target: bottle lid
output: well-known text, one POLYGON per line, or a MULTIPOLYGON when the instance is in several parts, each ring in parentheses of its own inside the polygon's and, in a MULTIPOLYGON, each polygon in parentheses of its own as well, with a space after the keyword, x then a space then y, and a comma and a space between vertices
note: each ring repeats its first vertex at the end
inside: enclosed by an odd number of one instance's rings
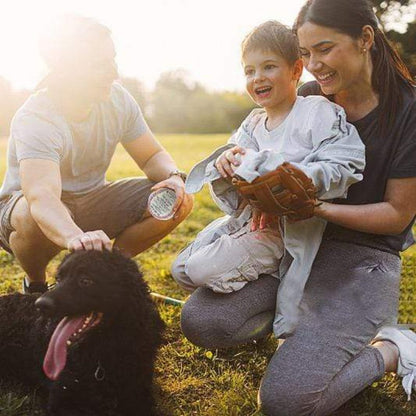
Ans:
POLYGON ((175 211, 173 210, 176 200, 176 193, 172 189, 166 188, 162 188, 156 191, 155 191, 149 195, 148 204, 148 209, 151 215, 155 218, 159 220, 167 220, 171 219, 174 215, 175 211))

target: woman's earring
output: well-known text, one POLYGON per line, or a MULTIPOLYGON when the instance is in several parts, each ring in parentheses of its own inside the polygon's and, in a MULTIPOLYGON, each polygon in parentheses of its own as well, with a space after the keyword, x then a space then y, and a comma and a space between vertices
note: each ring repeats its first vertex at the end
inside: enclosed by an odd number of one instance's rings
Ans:
POLYGON ((365 48, 363 48, 362 51, 363 54, 367 52, 367 49, 365 48))

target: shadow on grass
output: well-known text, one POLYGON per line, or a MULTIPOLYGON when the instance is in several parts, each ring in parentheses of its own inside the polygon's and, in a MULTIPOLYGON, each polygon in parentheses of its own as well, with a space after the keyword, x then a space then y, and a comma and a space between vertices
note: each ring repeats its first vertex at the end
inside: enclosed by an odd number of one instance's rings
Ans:
POLYGON ((416 406, 414 398, 411 402, 406 402, 406 396, 397 377, 393 375, 389 375, 384 377, 381 381, 375 383, 360 393, 345 404, 331 416, 412 416, 416 415, 416 406))

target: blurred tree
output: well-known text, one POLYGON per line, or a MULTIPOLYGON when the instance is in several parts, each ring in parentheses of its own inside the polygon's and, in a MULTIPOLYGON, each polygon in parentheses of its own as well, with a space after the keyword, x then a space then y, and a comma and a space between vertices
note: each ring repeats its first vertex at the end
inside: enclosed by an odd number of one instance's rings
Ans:
POLYGON ((232 92, 223 92, 220 93, 223 110, 227 117, 228 123, 228 127, 227 131, 231 131, 239 127, 239 126, 244 119, 249 113, 256 105, 248 96, 246 93, 232 92))
POLYGON ((12 89, 10 82, 0 76, 0 136, 6 136, 9 134, 10 124, 13 116, 16 111, 23 103, 29 95, 31 93, 27 90, 20 90, 16 91, 12 89))
POLYGON ((143 83, 137 79, 132 77, 120 77, 119 81, 128 91, 135 99, 141 108, 143 113, 147 116, 147 105, 148 107, 147 93, 143 83))
POLYGON ((402 19, 404 14, 411 12, 412 7, 416 4, 416 0, 371 0, 375 8, 377 16, 382 24, 385 25, 389 20, 398 18, 402 19))
POLYGON ((395 45, 404 61, 408 67, 413 77, 416 78, 416 22, 411 22, 413 23, 409 23, 406 33, 401 33, 394 31, 389 31, 387 35, 395 45))
POLYGON ((186 73, 181 70, 177 70, 163 73, 156 83, 151 97, 149 123, 155 131, 178 133, 179 132, 188 132, 189 120, 189 111, 190 97, 195 91, 195 86, 190 82, 186 73))
POLYGON ((2 136, 8 134, 9 124, 12 116, 13 106, 11 104, 13 101, 12 91, 10 83, 6 80, 0 76, 0 135, 2 136))
POLYGON ((375 7, 376 13, 382 25, 386 32, 387 36, 395 45, 409 69, 413 77, 416 77, 416 24, 415 20, 416 14, 416 0, 372 0, 375 7))
POLYGON ((187 133, 219 133, 230 132, 236 128, 254 106, 245 94, 228 92, 211 92, 205 89, 201 84, 191 81, 188 74, 183 69, 162 74, 156 84, 152 94, 148 120, 151 126, 156 132, 187 133))

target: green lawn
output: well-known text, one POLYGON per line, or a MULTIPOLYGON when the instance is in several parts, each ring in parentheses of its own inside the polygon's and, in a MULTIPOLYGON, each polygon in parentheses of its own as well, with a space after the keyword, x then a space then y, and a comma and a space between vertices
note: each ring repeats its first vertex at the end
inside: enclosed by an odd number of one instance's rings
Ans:
MULTIPOLYGON (((179 324, 180 308, 160 305, 160 313, 167 324, 166 343, 161 349, 157 364, 157 385, 156 394, 160 410, 166 415, 247 416, 256 414, 256 396, 259 383, 268 362, 278 343, 272 338, 242 347, 228 350, 207 350, 191 345, 181 334, 179 324)), ((171 234, 150 250, 137 257, 152 290, 176 298, 185 299, 187 294, 174 283, 169 272, 171 262, 178 250, 194 237, 199 230, 220 214, 205 190, 196 196, 194 211, 187 220, 171 234)), ((335 414, 364 416, 377 415, 416 415, 416 405, 412 402, 408 404, 397 377, 389 376, 372 385, 342 408, 335 414)), ((187 170, 216 147, 225 142, 226 136, 165 135, 159 138, 183 170, 187 170)), ((37 406, 36 392, 21 392, 18 387, 3 386, 0 390, 0 416, 15 416, 42 415, 37 406)), ((404 257, 403 283, 400 309, 402 322, 416 322, 413 296, 416 291, 416 264, 410 250, 404 257)), ((6 253, 0 252, 0 293, 8 293, 19 289, 23 273, 13 258, 6 253)), ((109 179, 138 175, 138 170, 121 147, 116 153, 108 175, 109 179)), ((6 143, 3 139, 0 143, 0 178, 4 175, 6 143)), ((48 272, 52 277, 61 255, 51 262, 48 272)))

